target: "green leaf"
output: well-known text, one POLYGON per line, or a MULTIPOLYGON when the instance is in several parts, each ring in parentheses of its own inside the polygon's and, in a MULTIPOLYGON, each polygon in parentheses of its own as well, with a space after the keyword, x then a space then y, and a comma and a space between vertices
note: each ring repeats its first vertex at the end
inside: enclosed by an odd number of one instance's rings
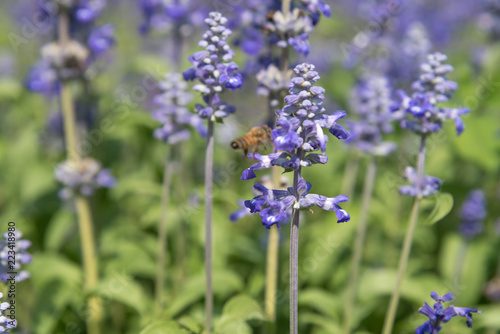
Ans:
POLYGON ((338 304, 336 301, 336 296, 333 295, 324 290, 320 289, 312 289, 305 290, 300 293, 298 302, 301 307, 305 306, 319 311, 330 318, 337 318, 336 314, 336 310, 338 310, 338 304))
POLYGON ((222 317, 217 322, 215 327, 217 332, 222 333, 251 333, 251 327, 245 322, 249 320, 257 320, 261 321, 264 320, 264 314, 259 304, 252 298, 246 295, 240 295, 234 297, 227 302, 224 307, 222 317))
POLYGON ((442 219, 452 210, 454 201, 452 195, 448 193, 438 193, 435 197, 435 203, 434 207, 432 211, 427 218, 424 225, 430 225, 434 224, 442 219))
POLYGON ((45 334, 51 334, 55 332, 55 327, 57 324, 61 315, 75 297, 75 288, 66 282, 59 280, 54 280, 43 286, 43 289, 37 291, 33 308, 34 312, 33 315, 34 333, 45 334))
POLYGON ((326 317, 313 313, 302 313, 300 316, 300 320, 303 325, 307 324, 317 326, 324 330, 326 334, 327 333, 341 333, 342 331, 338 323, 333 321, 326 317))
MULTIPOLYGON (((178 298, 174 299, 165 312, 164 316, 168 318, 175 316, 189 306, 202 299, 205 293, 205 277, 203 273, 190 279, 182 288, 178 298)), ((213 276, 213 283, 214 295, 218 297, 225 298, 237 291, 241 291, 243 287, 243 283, 240 277, 233 272, 219 269, 214 271, 213 276)))
POLYGON ((122 272, 115 272, 101 280, 95 292, 105 300, 114 300, 128 306, 137 311, 137 313, 142 314, 146 311, 146 297, 140 284, 132 280, 132 278, 122 272))
POLYGON ((160 321, 149 325, 140 332, 140 334, 185 334, 190 332, 184 329, 178 324, 174 321, 160 321))

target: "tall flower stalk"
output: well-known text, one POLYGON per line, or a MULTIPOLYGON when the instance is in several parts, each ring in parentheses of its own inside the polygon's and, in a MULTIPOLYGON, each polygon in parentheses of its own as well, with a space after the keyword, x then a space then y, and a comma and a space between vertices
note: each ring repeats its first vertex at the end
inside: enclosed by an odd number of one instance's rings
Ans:
POLYGON ((155 292, 155 301, 157 313, 160 313, 163 308, 163 302, 167 244, 167 215, 169 204, 171 183, 175 164, 175 154, 182 142, 190 139, 190 128, 194 128, 199 131, 202 135, 206 135, 206 130, 203 125, 202 119, 196 114, 191 113, 186 106, 192 100, 192 95, 187 92, 187 85, 179 73, 172 72, 167 74, 163 80, 159 82, 158 86, 160 93, 154 97, 155 108, 152 113, 152 117, 156 120, 161 123, 160 127, 154 131, 155 138, 164 142, 169 145, 164 165, 161 201, 161 213, 158 230, 158 257, 157 272, 155 292))
MULTIPOLYGON (((74 200, 80 232, 84 274, 84 289, 86 293, 92 292, 98 285, 98 262, 92 215, 89 198, 98 187, 114 187, 115 181, 107 169, 102 169, 101 164, 94 159, 82 157, 79 134, 76 122, 74 103, 71 87, 71 82, 80 81, 85 87, 84 92, 88 95, 88 85, 91 72, 87 70, 114 44, 112 24, 93 28, 94 21, 104 7, 104 1, 91 3, 84 1, 61 2, 43 1, 38 3, 40 14, 47 17, 48 23, 54 23, 53 30, 57 32, 58 40, 47 43, 41 50, 42 59, 29 73, 26 84, 31 91, 43 93, 49 97, 59 94, 64 124, 64 139, 66 147, 67 159, 56 167, 55 176, 65 186, 59 193, 61 198, 74 200), (76 35, 81 41, 72 38, 70 32, 81 32, 76 35)), ((93 295, 88 298, 87 333, 100 334, 103 312, 100 297, 93 295)))
POLYGON ((397 92, 401 101, 393 105, 393 111, 396 118, 400 120, 400 124, 403 128, 411 130, 420 136, 420 142, 417 161, 417 171, 411 167, 406 168, 405 175, 410 184, 400 187, 400 193, 406 195, 414 197, 414 201, 399 261, 396 282, 384 322, 383 334, 390 334, 392 331, 400 295, 400 290, 408 262, 419 213, 422 198, 435 194, 440 188, 442 181, 436 178, 424 175, 426 152, 426 141, 431 134, 440 131, 445 120, 449 119, 454 120, 458 136, 462 133, 465 128, 460 116, 470 111, 466 108, 449 108, 437 106, 439 103, 448 101, 452 94, 458 87, 456 83, 447 79, 445 75, 453 70, 452 65, 442 64, 448 58, 440 53, 429 54, 426 62, 421 65, 419 80, 415 81, 412 86, 414 92, 411 97, 402 91, 397 92))
POLYGON ((193 53, 188 60, 194 65, 183 73, 185 80, 196 80, 200 82, 192 87, 202 95, 204 104, 197 104, 195 110, 201 118, 207 118, 207 141, 205 155, 205 255, 206 289, 205 302, 206 332, 211 333, 213 306, 212 271, 212 217, 213 185, 214 121, 220 121, 234 112, 235 108, 221 101, 220 95, 225 89, 234 90, 242 86, 242 77, 238 70, 236 63, 229 61, 234 57, 234 53, 226 41, 231 34, 231 30, 225 27, 227 19, 218 12, 211 12, 205 22, 209 28, 203 35, 198 45, 205 50, 193 53))
MULTIPOLYGON (((97 286, 98 280, 98 266, 92 216, 90 205, 87 197, 77 194, 75 200, 80 232, 84 271, 85 281, 85 291, 91 291, 97 286)), ((78 139, 76 131, 75 115, 73 105, 73 100, 70 88, 68 83, 63 80, 60 82, 61 98, 61 104, 65 128, 65 138, 68 161, 71 163, 79 164, 82 159, 78 145, 78 139)), ((99 334, 102 318, 103 309, 100 298, 96 296, 90 296, 88 302, 89 315, 86 321, 88 333, 99 334)), ((69 18, 67 12, 62 12, 59 17, 59 25, 58 29, 60 46, 64 50, 67 46, 69 39, 69 18)))
MULTIPOLYGON (((257 74, 257 79, 260 84, 257 94, 267 96, 268 100, 269 112, 267 123, 269 127, 275 128, 277 119, 275 111, 286 94, 286 87, 292 76, 292 72, 289 67, 289 57, 290 45, 297 52, 307 55, 310 49, 308 40, 309 34, 318 22, 321 13, 328 17, 330 16, 330 7, 322 1, 296 1, 294 10, 292 12, 292 0, 282 0, 281 5, 281 10, 274 11, 272 17, 265 15, 270 13, 272 2, 255 3, 242 11, 241 17, 251 17, 251 25, 242 28, 242 49, 252 55, 257 55, 265 44, 267 38, 268 52, 272 53, 272 48, 276 47, 281 50, 277 66, 265 60, 267 67, 260 70, 257 74)), ((266 260, 265 308, 266 316, 269 322, 269 332, 275 332, 276 306, 276 297, 277 285, 279 230, 275 227, 270 227, 266 260)), ((271 175, 274 189, 278 189, 282 187, 279 167, 273 167, 271 175)))
MULTIPOLYGON (((353 110, 358 114, 359 120, 355 122, 349 120, 348 125, 350 132, 350 137, 344 142, 364 154, 368 161, 362 196, 361 211, 354 248, 351 265, 344 316, 344 333, 351 333, 352 320, 355 307, 356 291, 368 222, 368 215, 376 176, 377 164, 375 159, 379 156, 388 156, 396 147, 395 143, 383 141, 383 135, 392 132, 393 128, 391 124, 392 116, 390 112, 390 90, 387 79, 381 75, 371 74, 363 77, 353 91, 352 102, 353 110)), ((360 161, 356 159, 351 161, 360 161)))
POLYGON ((290 92, 285 98, 286 105, 278 113, 277 127, 272 131, 272 136, 275 147, 278 152, 267 155, 253 154, 248 155, 259 161, 243 172, 241 178, 245 180, 256 178, 255 171, 269 168, 276 166, 283 168, 285 172, 293 172, 294 185, 286 190, 269 189, 257 182, 253 187, 261 194, 245 202, 245 206, 250 209, 251 213, 259 213, 263 224, 268 229, 275 225, 279 228, 282 221, 286 219, 288 210, 292 209, 292 221, 290 241, 290 333, 298 334, 298 310, 297 306, 298 292, 298 249, 299 211, 315 205, 325 210, 336 212, 338 223, 348 221, 351 216, 337 204, 348 200, 347 196, 342 195, 331 198, 315 194, 309 194, 312 185, 305 181, 302 175, 302 168, 314 165, 327 163, 328 158, 325 154, 327 137, 323 134, 323 128, 328 128, 333 135, 340 139, 346 139, 348 135, 347 131, 337 124, 337 120, 345 117, 345 112, 339 111, 332 115, 324 114, 325 110, 322 105, 324 98, 324 89, 314 85, 320 78, 313 65, 304 63, 296 66, 294 70, 295 74, 288 86, 290 92), (312 153, 319 150, 322 154, 312 153))

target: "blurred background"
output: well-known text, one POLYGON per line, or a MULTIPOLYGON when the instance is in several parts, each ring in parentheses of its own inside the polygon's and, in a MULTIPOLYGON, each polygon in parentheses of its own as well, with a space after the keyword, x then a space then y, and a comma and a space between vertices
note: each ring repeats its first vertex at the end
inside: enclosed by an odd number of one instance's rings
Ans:
MULTIPOLYGON (((152 137, 159 124, 151 117, 152 97, 159 92, 155 82, 171 71, 181 72, 191 66, 187 60, 204 30, 201 20, 210 9, 219 10, 231 20, 236 61, 244 73, 244 89, 224 96, 238 111, 216 127, 214 210, 214 265, 215 325, 231 310, 227 303, 240 295, 251 296, 256 304, 245 304, 247 313, 261 311, 265 285, 265 258, 268 233, 256 215, 245 216, 236 223, 229 221, 229 214, 240 209, 236 200, 252 198, 252 183, 240 180, 241 173, 252 161, 230 147, 231 140, 268 121, 267 97, 256 95, 259 59, 244 50, 245 17, 257 1, 210 1, 199 3, 189 14, 190 21, 181 28, 183 43, 179 44, 171 37, 172 24, 158 25, 148 31, 141 1, 109 0, 96 21, 100 24, 113 24, 116 43, 91 69, 91 87, 77 90, 75 100, 79 127, 90 143, 86 152, 110 169, 117 181, 115 188, 98 190, 91 199, 96 231, 102 294, 106 296, 105 325, 108 333, 138 333, 153 320, 153 294, 156 271, 157 227, 159 218, 163 166, 168 146, 152 137)), ((331 0, 332 18, 322 18, 311 35, 311 53, 306 57, 293 53, 291 65, 306 61, 316 64, 325 91, 327 111, 346 110, 347 119, 357 119, 352 109, 352 90, 368 62, 384 67, 394 89, 408 89, 417 76, 419 52, 443 52, 455 70, 448 77, 460 86, 448 105, 471 108, 463 118, 467 130, 457 138, 453 124, 446 124, 444 130, 429 139, 426 173, 444 180, 441 191, 454 196, 452 212, 434 225, 423 224, 433 208, 427 206, 421 215, 402 292, 394 333, 410 333, 427 319, 416 311, 425 301, 430 303, 430 291, 455 293, 454 305, 480 308, 485 313, 475 316, 474 329, 467 329, 462 318, 453 320, 445 329, 445 333, 498 333, 500 326, 500 98, 500 3, 496 1, 415 0, 399 3, 402 9, 394 15, 384 12, 388 2, 331 0), (460 208, 471 190, 484 190, 487 216, 473 236, 461 234, 460 208)), ((78 227, 73 207, 57 196, 61 187, 54 178, 54 167, 65 158, 63 131, 58 97, 30 92, 29 70, 38 62, 42 45, 54 38, 54 32, 36 24, 36 1, 21 0, 0 3, 0 222, 3 232, 11 220, 31 243, 32 262, 25 266, 31 278, 17 284, 17 333, 84 333, 82 275, 78 227)), ((304 177, 313 184, 314 192, 331 197, 346 192, 346 172, 354 181, 351 199, 342 206, 352 217, 350 222, 338 225, 332 213, 316 210, 303 216, 300 239, 300 286, 299 305, 300 333, 338 333, 342 320, 342 312, 367 160, 361 153, 336 140, 331 140, 327 152, 329 163, 304 171, 304 177), (359 169, 352 172, 353 160, 359 169)), ((168 214, 167 303, 164 319, 177 321, 186 333, 202 332, 204 285, 203 262, 204 229, 203 186, 204 139, 194 131, 188 141, 176 145, 178 154, 168 214)), ((355 316, 356 333, 380 333, 393 285, 400 249, 412 201, 398 194, 405 167, 415 164, 419 138, 397 127, 387 139, 399 145, 395 153, 377 160, 379 165, 370 214, 355 316)), ((288 224, 281 225, 277 313, 278 333, 288 332, 288 224)), ((246 333, 262 333, 265 326, 259 318, 240 318, 219 327, 219 333, 235 333, 238 325, 246 333)), ((189 109, 202 99, 196 93, 189 109)))

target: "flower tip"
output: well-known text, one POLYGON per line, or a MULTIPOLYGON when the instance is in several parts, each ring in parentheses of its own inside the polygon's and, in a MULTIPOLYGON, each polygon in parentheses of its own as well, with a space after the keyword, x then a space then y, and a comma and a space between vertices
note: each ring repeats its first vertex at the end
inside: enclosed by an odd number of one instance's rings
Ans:
POLYGON ((251 169, 248 169, 244 170, 240 178, 240 179, 244 180, 248 180, 252 179, 256 177, 256 175, 251 169))

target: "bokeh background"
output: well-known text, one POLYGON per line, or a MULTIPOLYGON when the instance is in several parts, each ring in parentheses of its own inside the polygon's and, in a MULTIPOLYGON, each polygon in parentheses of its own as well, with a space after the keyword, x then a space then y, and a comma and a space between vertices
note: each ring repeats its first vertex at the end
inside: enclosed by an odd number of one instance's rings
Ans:
MULTIPOLYGON (((455 293, 455 305, 481 308, 485 313, 475 316, 474 329, 466 329, 463 318, 452 320, 443 333, 497 333, 500 329, 500 74, 500 52, 497 29, 500 19, 486 1, 408 1, 400 14, 392 17, 394 46, 400 52, 407 32, 418 23, 426 29, 431 50, 446 53, 455 70, 449 77, 460 85, 450 105, 470 107, 471 113, 463 118, 467 130, 457 138, 453 124, 446 124, 444 131, 430 138, 426 173, 443 179, 442 191, 454 196, 453 210, 435 225, 424 224, 433 207, 426 207, 420 217, 396 321, 395 333, 410 333, 427 319, 417 312, 432 291, 455 293), (459 210, 467 194, 476 188, 485 191, 488 212, 483 231, 467 243, 459 231, 459 210)), ((114 24, 116 43, 92 78, 92 93, 77 92, 80 124, 92 135, 89 153, 112 171, 118 182, 113 189, 99 190, 91 200, 96 227, 101 283, 99 290, 106 298, 106 333, 138 333, 154 320, 153 294, 156 265, 157 234, 163 166, 168 146, 152 137, 157 124, 150 116, 151 97, 157 92, 152 79, 158 80, 171 70, 183 71, 190 66, 186 57, 194 51, 203 27, 187 28, 181 68, 174 68, 172 56, 173 45, 167 31, 141 35, 138 28, 143 20, 138 1, 109 0, 98 22, 114 24)), ((58 199, 59 185, 54 178, 54 167, 65 157, 58 99, 35 94, 26 89, 25 80, 44 42, 51 38, 41 29, 28 32, 36 1, 1 2, 0 7, 0 230, 4 231, 11 220, 31 243, 32 262, 26 268, 32 277, 18 284, 17 333, 84 333, 84 299, 78 227, 72 206, 58 199), (12 35, 25 36, 18 45, 12 35)), ((216 327, 220 333, 262 333, 265 327, 260 315, 265 287, 265 257, 268 233, 257 216, 247 216, 232 224, 228 216, 239 208, 237 200, 252 197, 251 184, 238 178, 251 161, 229 147, 230 140, 267 121, 267 98, 256 95, 257 81, 248 73, 242 90, 224 97, 238 108, 236 114, 216 128, 214 222, 214 282, 216 327)), ((332 196, 344 192, 346 173, 355 178, 354 195, 343 206, 353 217, 349 223, 337 224, 333 213, 315 210, 301 221, 299 303, 300 333, 338 333, 341 325, 343 306, 367 160, 362 155, 333 139, 328 147, 329 163, 303 172, 317 193, 332 196), (356 160, 359 168, 352 176, 352 162, 356 160)), ((199 333, 202 327, 204 287, 203 260, 204 231, 203 194, 204 139, 194 132, 190 140, 177 146, 178 159, 168 213, 167 304, 164 319, 178 322, 186 333, 199 333)), ((418 137, 398 129, 388 138, 398 144, 397 152, 380 159, 363 259, 355 321, 358 333, 380 333, 386 308, 393 286, 398 258, 412 200, 398 194, 405 167, 416 162, 418 137)), ((377 5, 374 1, 332 1, 332 19, 322 19, 311 36, 311 53, 306 59, 317 66, 327 98, 327 111, 344 110, 351 119, 350 96, 364 59, 345 51, 378 38, 378 31, 369 32, 378 20, 371 11, 377 5)), ((280 262, 277 305, 279 334, 288 332, 288 224, 280 229, 280 262)), ((246 1, 205 2, 206 8, 219 9, 229 18, 236 18, 246 1)), ((394 83, 395 88, 407 88, 416 77, 405 65, 394 83)), ((253 58, 235 46, 236 61, 242 67, 253 58)), ((293 56, 292 65, 305 58, 293 56)), ((388 49, 384 57, 397 51, 388 49)), ((396 62, 403 66, 408 58, 396 62)), ((233 39, 237 43, 238 26, 233 39)))

